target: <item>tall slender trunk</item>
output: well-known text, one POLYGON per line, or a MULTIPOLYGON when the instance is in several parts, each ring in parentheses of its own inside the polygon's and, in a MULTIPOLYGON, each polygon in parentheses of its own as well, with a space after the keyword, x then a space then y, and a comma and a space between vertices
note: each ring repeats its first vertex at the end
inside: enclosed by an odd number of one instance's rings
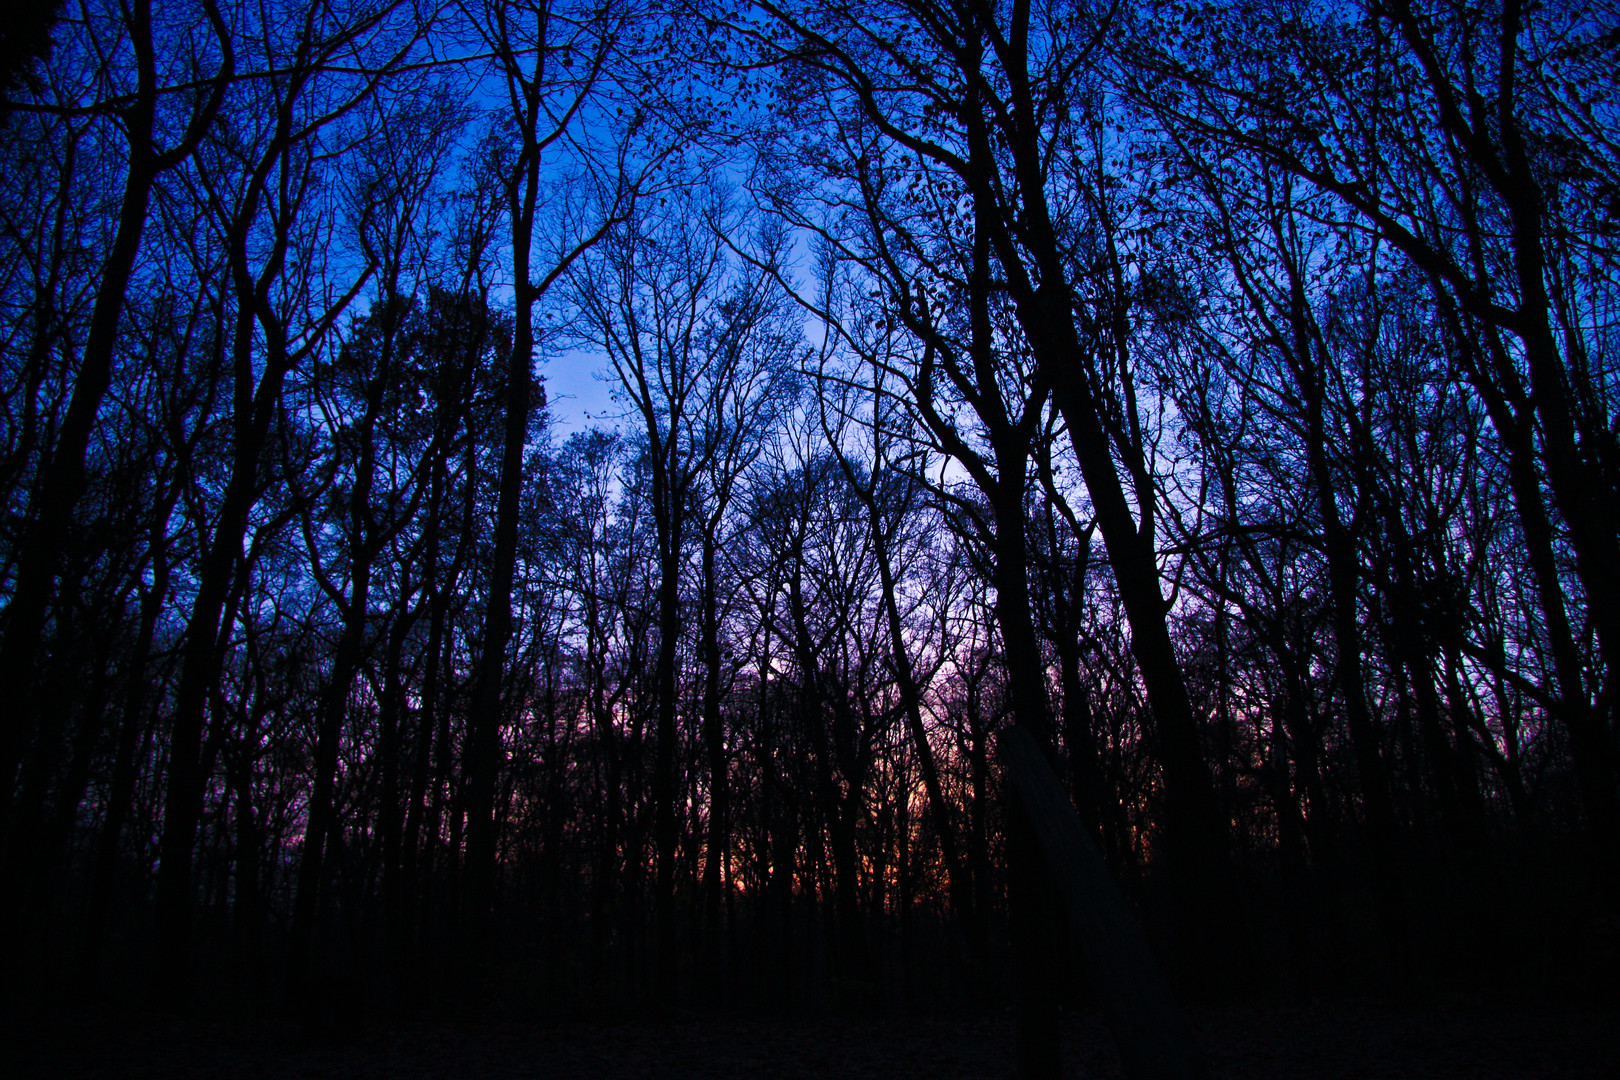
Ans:
MULTIPOLYGON (((430 586, 428 637, 422 657, 422 686, 412 753, 412 774, 407 798, 399 883, 400 907, 391 942, 392 962, 401 975, 415 971, 419 961, 417 928, 423 905, 426 860, 423 847, 436 841, 437 821, 429 833, 427 824, 430 780, 436 790, 444 778, 435 778, 433 766, 437 723, 442 707, 440 700, 440 673, 448 605, 436 583, 430 586)), ((428 562, 429 574, 436 574, 436 545, 430 538, 428 562)))
MULTIPOLYGON (((146 703, 150 688, 148 671, 158 618, 165 603, 171 569, 167 553, 167 514, 156 517, 147 543, 154 581, 141 597, 138 630, 128 663, 113 769, 98 839, 86 915, 80 965, 86 987, 93 990, 100 977, 102 947, 108 920, 112 911, 123 831, 134 796, 140 756, 138 750, 143 734, 149 731, 146 703)), ((172 489, 178 493, 178 479, 172 489)))
MULTIPOLYGON (((1016 1057, 1019 1080, 1054 1078, 1060 1074, 1059 1042, 1060 958, 1065 955, 1063 925, 1056 894, 1030 819, 1009 789, 1007 831, 1008 903, 1018 983, 1015 989, 1015 1010, 1018 1020, 1016 1057)), ((995 520, 995 609, 1014 720, 1032 733, 1050 764, 1055 757, 1041 655, 1033 625, 1028 590, 1026 519, 1023 499, 1028 446, 1005 434, 996 448, 998 485, 991 495, 995 520)))
MULTIPOLYGON (((867 949, 859 917, 857 870, 853 822, 848 819, 849 804, 840 788, 835 770, 842 731, 829 735, 829 726, 838 727, 846 723, 847 701, 839 701, 842 692, 831 672, 823 672, 820 657, 809 628, 807 607, 803 590, 803 534, 799 534, 791 555, 793 567, 787 583, 790 621, 794 636, 794 652, 800 680, 799 710, 814 759, 816 807, 824 823, 825 840, 830 844, 833 905, 834 970, 839 983, 858 984, 866 977, 867 949)), ((847 1008, 854 1004, 847 991, 840 995, 840 1004, 847 1008)), ((807 487, 803 497, 812 498, 816 489, 807 487)), ((823 842, 818 829, 817 848, 823 842)))
POLYGON ((720 702, 721 662, 718 591, 716 575, 716 523, 711 521, 702 536, 702 656, 705 672, 703 691, 703 727, 709 767, 709 828, 707 858, 703 870, 705 965, 712 1000, 718 1004, 724 997, 724 943, 722 881, 730 847, 730 801, 729 764, 720 702))
POLYGON ((1062 698, 1061 736, 1068 759, 1070 795, 1082 820, 1103 852, 1110 853, 1118 846, 1105 808, 1106 796, 1100 767, 1089 692, 1081 676, 1081 637, 1086 581, 1090 564, 1092 528, 1087 527, 1077 539, 1080 547, 1071 571, 1065 573, 1061 557, 1062 541, 1053 504, 1058 496, 1050 460, 1049 446, 1037 446, 1038 473, 1047 492, 1045 516, 1049 556, 1048 579, 1052 617, 1050 639, 1058 658, 1062 698))
POLYGON ((456 342, 462 346, 457 367, 441 360, 435 406, 435 423, 443 456, 431 466, 424 531, 424 583, 429 623, 411 783, 402 848, 401 890, 404 903, 393 951, 402 971, 413 972, 421 968, 423 939, 421 924, 433 867, 432 850, 438 846, 444 786, 451 782, 449 767, 448 711, 443 692, 449 680, 449 663, 451 602, 472 543, 477 487, 477 444, 467 420, 472 377, 484 347, 487 323, 481 316, 464 325, 458 322, 470 299, 465 287, 454 301, 452 329, 472 332, 468 339, 456 342), (441 567, 441 553, 450 483, 450 449, 457 431, 463 431, 466 478, 460 520, 449 524, 457 541, 448 567, 441 567))
POLYGON ((922 717, 921 698, 909 656, 899 609, 895 576, 891 562, 887 532, 884 528, 875 493, 877 480, 874 475, 872 490, 861 492, 867 506, 874 553, 878 569, 884 617, 888 632, 891 661, 911 742, 916 755, 947 876, 947 886, 953 913, 964 925, 977 917, 973 906, 969 879, 962 864, 952 806, 946 800, 938 768, 922 717))
POLYGON ((196 572, 197 586, 187 626, 170 738, 170 762, 159 856, 155 922, 158 994, 169 1007, 181 1007, 189 996, 191 977, 192 856, 208 780, 204 738, 210 693, 218 686, 223 658, 219 638, 223 616, 240 568, 249 516, 259 493, 259 465, 271 424, 279 408, 282 384, 298 358, 289 352, 283 324, 268 299, 286 264, 294 205, 279 205, 274 234, 257 276, 250 269, 250 239, 274 175, 290 166, 286 158, 294 138, 294 105, 306 83, 309 41, 301 42, 292 63, 296 73, 279 102, 272 131, 231 220, 226 245, 232 289, 238 305, 230 356, 235 379, 231 469, 214 526, 196 572), (255 383, 256 325, 264 331, 262 370, 255 383))
POLYGON ((1420 605, 1413 546, 1398 512, 1391 507, 1387 528, 1392 549, 1389 560, 1393 563, 1389 594, 1390 615, 1386 629, 1392 655, 1399 659, 1398 672, 1410 688, 1442 818, 1452 838, 1471 854, 1479 854, 1484 821, 1474 810, 1479 794, 1477 784, 1469 774, 1461 747, 1453 747, 1442 722, 1440 702, 1433 670, 1433 661, 1423 635, 1425 617, 1420 605), (1474 798, 1469 799, 1466 789, 1472 786, 1474 798))
POLYGON ((8 686, 11 701, 0 729, 0 837, 6 833, 16 771, 36 724, 60 725, 57 710, 37 710, 36 665, 45 634, 49 603, 67 549, 74 512, 86 488, 85 458, 101 404, 111 384, 118 329, 133 269, 141 246, 151 193, 161 165, 152 143, 157 87, 151 28, 151 0, 135 0, 127 10, 130 47, 136 52, 137 90, 123 114, 128 146, 123 192, 113 242, 103 267, 73 390, 53 448, 39 469, 38 504, 23 534, 0 646, 0 685, 8 686))
POLYGON ((362 584, 358 572, 343 630, 334 652, 331 679, 322 695, 313 765, 313 782, 302 845, 289 940, 288 967, 286 986, 289 1007, 298 1008, 304 1005, 310 973, 308 969, 318 912, 328 837, 335 827, 333 806, 338 752, 347 711, 347 702, 364 649, 365 605, 369 584, 362 584))
MULTIPOLYGON (((1095 351, 1081 346, 1067 261, 1046 198, 1047 171, 1034 85, 1027 71, 1030 11, 1018 6, 997 53, 1007 76, 1007 112, 997 114, 998 134, 1005 140, 1018 192, 1017 206, 1002 206, 1003 193, 992 181, 995 159, 980 97, 988 97, 976 56, 963 64, 970 77, 967 111, 970 162, 964 177, 974 201, 976 226, 999 264, 1019 322, 1063 416, 1114 572, 1131 630, 1131 642, 1153 717, 1164 781, 1165 812, 1164 853, 1172 878, 1178 942, 1185 975, 1204 967, 1205 953, 1222 953, 1228 916, 1229 839, 1201 748, 1197 722, 1169 633, 1157 559, 1152 486, 1141 446, 1120 446, 1142 516, 1140 526, 1134 517, 1115 458, 1100 391, 1117 377, 1128 380, 1122 392, 1126 424, 1134 424, 1122 260, 1116 250, 1108 249, 1112 311, 1103 311, 1105 330, 1095 351)), ((976 18, 988 26, 997 18, 992 6, 978 5, 976 18)))
POLYGON ((227 774, 229 785, 227 799, 233 804, 235 832, 233 840, 234 908, 232 952, 237 976, 250 998, 258 992, 263 962, 263 935, 266 906, 261 891, 259 868, 262 848, 261 816, 254 799, 255 765, 266 702, 261 690, 239 735, 237 752, 228 759, 227 774))
MULTIPOLYGON (((385 538, 377 526, 370 503, 376 475, 376 428, 391 379, 398 319, 395 311, 385 309, 383 333, 376 366, 365 386, 365 409, 355 430, 359 453, 347 508, 349 590, 340 607, 344 625, 333 654, 332 677, 322 696, 313 764, 314 771, 290 931, 286 988, 290 1007, 299 1007, 307 1001, 308 966, 321 902, 327 834, 337 828, 333 807, 337 762, 351 688, 365 653, 372 570, 385 538)), ((391 285, 381 302, 390 308, 397 304, 391 285)))
POLYGON ((530 401, 535 342, 533 316, 536 291, 528 279, 532 225, 538 180, 530 179, 523 185, 521 210, 513 216, 513 258, 518 274, 515 301, 515 333, 505 375, 506 410, 489 580, 463 763, 466 798, 466 849, 461 918, 462 960, 481 980, 489 959, 491 910, 495 898, 497 829, 495 799, 503 759, 500 731, 505 715, 503 686, 513 625, 513 589, 515 581, 524 461, 532 409, 543 402, 530 401))
MULTIPOLYGON (((190 994, 190 927, 193 899, 191 874, 193 851, 206 788, 204 736, 210 692, 218 684, 222 661, 219 642, 221 620, 241 562, 248 518, 257 495, 259 462, 288 365, 282 357, 272 356, 251 398, 251 413, 237 418, 232 468, 222 504, 197 574, 198 584, 187 625, 169 745, 170 759, 161 842, 156 905, 156 938, 160 997, 171 1007, 183 1005, 190 994)), ((237 343, 239 371, 251 371, 251 360, 240 355, 251 348, 252 333, 246 312, 239 321, 237 343)))
POLYGON ((1301 340, 1297 360, 1306 410, 1308 463, 1314 487, 1327 566, 1336 657, 1335 674, 1361 783, 1362 804, 1378 912, 1391 962, 1402 968, 1409 962, 1408 933, 1398 865, 1400 840, 1380 738, 1367 702, 1359 608, 1359 564, 1354 537, 1341 519, 1332 469, 1328 459, 1320 369, 1309 367, 1310 342, 1301 340))
POLYGON ((675 992, 677 972, 675 911, 675 884, 678 831, 676 765, 678 733, 676 667, 681 626, 679 584, 683 516, 665 455, 671 452, 667 444, 654 444, 653 507, 659 562, 658 613, 659 643, 654 672, 657 709, 651 794, 654 802, 655 896, 655 969, 656 991, 666 1001, 675 992))
MULTIPOLYGON (((759 658, 760 687, 757 760, 762 778, 760 815, 769 857, 767 892, 769 917, 764 924, 767 933, 774 930, 773 939, 762 940, 763 954, 773 960, 763 965, 770 974, 768 984, 780 1012, 790 1012, 795 1002, 796 984, 794 958, 793 893, 798 832, 792 795, 778 769, 775 723, 770 676, 772 662, 770 620, 766 618, 759 658)), ((767 595, 774 596, 779 583, 772 579, 767 595)))
POLYGON ((6 833, 16 771, 35 725, 55 723, 36 707, 36 669, 51 596, 67 550, 73 517, 86 485, 85 458, 103 400, 111 384, 119 326, 134 267, 141 247, 152 191, 158 176, 189 158, 211 126, 235 67, 229 34, 213 1, 205 0, 205 13, 222 52, 220 66, 176 146, 160 153, 153 140, 159 85, 152 33, 151 0, 133 0, 124 10, 129 45, 135 56, 137 87, 121 114, 128 147, 124 187, 113 242, 103 267, 72 393, 54 447, 42 464, 37 511, 22 538, 0 649, 0 684, 10 688, 11 704, 0 727, 0 838, 6 833))
MULTIPOLYGON (((1612 735, 1591 703, 1557 565, 1553 526, 1543 498, 1540 473, 1536 466, 1534 427, 1524 395, 1514 400, 1508 395, 1515 384, 1497 376, 1508 364, 1505 347, 1492 334, 1481 351, 1464 333, 1460 320, 1448 306, 1441 305, 1454 338, 1462 351, 1470 381, 1485 403, 1488 414, 1504 446, 1508 477, 1542 616, 1559 698, 1555 713, 1569 730, 1571 755, 1587 821, 1591 897, 1611 896, 1620 881, 1620 793, 1612 760, 1612 735)), ((1589 594, 1588 607, 1597 603, 1589 594)))
POLYGON ((837 677, 832 682, 829 703, 832 714, 832 762, 837 765, 841 780, 828 783, 829 807, 829 826, 835 873, 836 938, 842 960, 843 981, 839 989, 840 1004, 846 1008, 869 1007, 872 1003, 872 955, 864 918, 861 893, 861 861, 857 843, 857 824, 865 817, 864 772, 855 743, 856 733, 849 688, 837 677))
POLYGON ((403 939, 406 883, 404 849, 404 811, 402 792, 407 756, 404 650, 408 635, 422 609, 407 610, 414 587, 402 587, 399 607, 395 610, 384 656, 383 692, 379 710, 379 755, 383 762, 379 796, 378 827, 382 839, 383 953, 380 960, 391 993, 397 993, 400 974, 395 943, 403 939))
MULTIPOLYGON (((46 905, 30 923, 43 929, 49 926, 60 873, 64 870, 70 842, 83 805, 104 728, 114 680, 111 662, 114 634, 103 630, 104 638, 92 652, 88 692, 81 708, 68 766, 57 787, 52 812, 42 823, 35 860, 36 879, 32 884, 38 901, 46 905)), ((121 613, 125 604, 121 600, 118 607, 121 613)))

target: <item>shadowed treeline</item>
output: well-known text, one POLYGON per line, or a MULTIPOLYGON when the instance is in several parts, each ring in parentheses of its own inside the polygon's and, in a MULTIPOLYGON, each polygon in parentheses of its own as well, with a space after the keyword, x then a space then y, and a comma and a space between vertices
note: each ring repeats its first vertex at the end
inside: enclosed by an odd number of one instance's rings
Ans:
MULTIPOLYGON (((1602 4, 790 3, 402 3, 395 0, 91 0, 60 8, 49 53, 18 44, 0 142, 0 687, 0 831, 8 986, 20 997, 289 1012, 324 1027, 380 1012, 427 1016, 484 1001, 617 1012, 997 1008, 1017 1002, 1020 1074, 1056 1076, 1059 1004, 1087 1002, 1113 960, 1069 945, 1105 875, 1044 862, 1062 805, 1011 806, 996 741, 1009 729, 1054 770, 1125 902, 1182 999, 1417 986, 1612 991, 1620 861, 1615 676, 1620 667, 1620 409, 1616 369, 1617 13, 1602 4), (547 361, 595 364, 621 409, 615 426, 560 432, 548 417, 543 374, 547 361)), ((1159 978, 1118 983, 1162 1003, 1159 978)))

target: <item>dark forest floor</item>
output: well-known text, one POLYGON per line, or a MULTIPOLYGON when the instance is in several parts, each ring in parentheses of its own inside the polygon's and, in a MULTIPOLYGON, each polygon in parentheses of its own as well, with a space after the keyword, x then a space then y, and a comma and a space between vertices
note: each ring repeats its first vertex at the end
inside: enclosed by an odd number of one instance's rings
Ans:
MULTIPOLYGON (((748 1077, 841 1080, 936 1078, 1003 1080, 1011 1075, 1011 1017, 697 1021, 661 1023, 372 1023, 347 1040, 314 1040, 283 1024, 14 1013, 0 1021, 0 1073, 15 1080, 38 1078, 244 1078, 505 1080, 583 1078, 642 1080, 717 1080, 748 1077)), ((1192 1019, 1216 1078, 1620 1078, 1620 1008, 1538 1000, 1501 1001, 1452 997, 1438 1000, 1247 1004, 1197 1010, 1192 1019)), ((1097 1017, 1067 1018, 1064 1051, 1066 1077, 1119 1077, 1110 1037, 1097 1017)))

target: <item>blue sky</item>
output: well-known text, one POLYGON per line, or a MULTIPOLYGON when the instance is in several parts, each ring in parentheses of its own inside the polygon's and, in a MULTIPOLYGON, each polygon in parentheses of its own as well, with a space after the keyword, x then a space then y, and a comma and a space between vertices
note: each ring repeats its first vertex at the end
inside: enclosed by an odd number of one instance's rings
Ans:
POLYGON ((544 377, 554 440, 559 443, 572 434, 594 427, 615 428, 622 407, 611 400, 611 384, 600 377, 607 367, 604 357, 594 351, 570 350, 549 358, 538 365, 538 371, 544 377))

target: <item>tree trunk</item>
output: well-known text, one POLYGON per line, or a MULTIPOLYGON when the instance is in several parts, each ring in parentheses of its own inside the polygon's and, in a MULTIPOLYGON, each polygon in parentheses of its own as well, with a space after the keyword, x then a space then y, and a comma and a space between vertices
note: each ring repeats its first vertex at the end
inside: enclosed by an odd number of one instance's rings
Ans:
POLYGON ((722 880, 730 846, 729 822, 730 814, 729 766, 720 702, 721 659, 716 571, 716 538, 713 524, 704 530, 702 557, 702 656, 705 672, 703 691, 703 724, 709 771, 709 831, 707 857, 703 873, 705 966, 711 1002, 718 1006, 724 999, 724 976, 722 880))
MULTIPOLYGON (((272 356, 251 398, 251 414, 237 417, 232 470, 215 527, 198 570, 198 585, 188 621, 170 740, 170 758, 158 871, 155 936, 160 999, 171 1007, 181 1007, 189 997, 191 976, 190 927, 192 908, 192 857, 207 784, 203 744, 209 693, 218 685, 223 657, 218 644, 222 617, 241 559, 249 514, 257 495, 259 460, 288 366, 284 357, 272 356)), ((245 311, 239 320, 237 341, 238 371, 251 371, 251 360, 241 355, 252 347, 250 318, 245 311)))
POLYGON ((16 772, 36 725, 60 725, 58 710, 36 710, 36 668, 52 591, 67 551, 74 512, 85 489, 85 458, 103 400, 111 384, 118 329, 131 276, 141 246, 152 187, 161 168, 152 144, 157 88, 151 29, 151 0, 135 0, 126 11, 130 46, 135 53, 139 85, 123 116, 128 145, 124 188, 114 238, 102 271, 77 374, 55 445, 40 467, 39 504, 23 533, 0 648, 0 684, 11 688, 12 701, 0 732, 0 838, 6 834, 16 772))
POLYGON ((654 444, 653 507, 657 537, 660 580, 658 592, 659 646, 655 666, 657 709, 651 794, 654 802, 656 991, 661 1000, 672 1000, 676 987, 675 879, 678 835, 676 765, 677 739, 677 653, 681 628, 679 584, 682 517, 668 466, 660 461, 669 448, 654 444))
MULTIPOLYGON (((1127 1076, 1135 1080, 1190 1080, 1207 1075, 1186 1023, 1140 929, 1110 877, 1098 851, 1059 784, 1034 735, 1018 725, 1002 733, 998 744, 1007 774, 1012 814, 1023 818, 1030 838, 1039 845, 1035 855, 1045 864, 1068 913, 1070 928, 1085 952, 1087 971, 1098 1001, 1103 1004, 1127 1076)), ((1062 941, 1050 940, 1044 944, 1049 953, 1062 953, 1062 941)), ((1009 830, 1009 844, 1018 834, 1009 830)))

